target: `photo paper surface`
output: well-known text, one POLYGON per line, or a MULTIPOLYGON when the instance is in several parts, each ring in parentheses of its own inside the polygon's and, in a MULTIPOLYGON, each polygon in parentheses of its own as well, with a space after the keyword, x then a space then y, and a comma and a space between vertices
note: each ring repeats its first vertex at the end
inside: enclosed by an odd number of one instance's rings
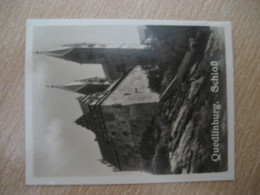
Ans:
POLYGON ((233 71, 231 33, 231 25, 227 22, 173 21, 143 20, 27 20, 27 27, 25 83, 26 151, 26 183, 31 185, 94 184, 151 183, 221 180, 234 180, 234 132, 233 71))

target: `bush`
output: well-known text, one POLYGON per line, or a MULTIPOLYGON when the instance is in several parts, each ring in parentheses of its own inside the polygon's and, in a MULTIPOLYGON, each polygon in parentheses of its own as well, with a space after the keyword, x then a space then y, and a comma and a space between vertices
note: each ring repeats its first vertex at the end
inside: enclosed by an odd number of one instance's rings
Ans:
POLYGON ((170 174, 170 167, 169 156, 168 146, 166 145, 162 146, 158 146, 156 150, 155 154, 152 161, 153 173, 156 174, 170 174))

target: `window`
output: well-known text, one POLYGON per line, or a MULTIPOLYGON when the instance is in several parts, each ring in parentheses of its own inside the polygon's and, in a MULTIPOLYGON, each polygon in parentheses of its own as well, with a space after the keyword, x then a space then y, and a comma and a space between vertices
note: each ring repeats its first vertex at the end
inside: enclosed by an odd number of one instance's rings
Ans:
POLYGON ((131 148, 131 145, 129 144, 125 144, 125 147, 130 148, 131 148))
POLYGON ((129 136, 129 133, 126 131, 124 131, 123 134, 125 136, 129 136))
POLYGON ((115 119, 114 115, 111 113, 104 113, 103 116, 104 116, 104 120, 107 121, 114 121, 115 119))
POLYGON ((116 135, 116 132, 112 131, 111 130, 111 135, 114 136, 116 135))
POLYGON ((111 124, 109 124, 108 126, 109 128, 113 128, 115 127, 111 124))
POLYGON ((122 104, 113 104, 112 106, 116 108, 121 108, 122 106, 122 104))
POLYGON ((105 83, 107 81, 105 80, 99 80, 99 83, 105 83))

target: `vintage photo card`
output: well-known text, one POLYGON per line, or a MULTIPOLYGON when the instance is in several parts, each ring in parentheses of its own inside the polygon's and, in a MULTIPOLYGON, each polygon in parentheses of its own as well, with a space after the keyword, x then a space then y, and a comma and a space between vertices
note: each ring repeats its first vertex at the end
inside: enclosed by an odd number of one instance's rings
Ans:
POLYGON ((134 20, 27 20, 25 79, 26 155, 26 183, 30 185, 97 184, 147 183, 223 180, 234 180, 234 101, 231 26, 228 22, 134 20))

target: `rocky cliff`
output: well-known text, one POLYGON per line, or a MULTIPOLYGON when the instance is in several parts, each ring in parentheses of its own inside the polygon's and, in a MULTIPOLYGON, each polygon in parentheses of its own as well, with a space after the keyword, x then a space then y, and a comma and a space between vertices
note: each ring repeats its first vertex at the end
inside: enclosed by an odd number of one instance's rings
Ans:
MULTIPOLYGON (((202 31, 198 30, 196 36, 190 38, 189 50, 185 54, 181 63, 178 68, 174 78, 168 83, 164 80, 161 86, 166 85, 168 86, 165 91, 161 94, 161 100, 163 104, 161 115, 155 122, 161 127, 161 139, 155 143, 156 146, 152 160, 153 172, 156 174, 162 174, 173 173, 177 174, 181 173, 216 172, 227 170, 227 136, 226 89, 225 66, 225 53, 224 42, 221 38, 222 29, 213 29, 215 28, 202 31)), ((168 74, 170 68, 166 68, 163 74, 168 74)))

